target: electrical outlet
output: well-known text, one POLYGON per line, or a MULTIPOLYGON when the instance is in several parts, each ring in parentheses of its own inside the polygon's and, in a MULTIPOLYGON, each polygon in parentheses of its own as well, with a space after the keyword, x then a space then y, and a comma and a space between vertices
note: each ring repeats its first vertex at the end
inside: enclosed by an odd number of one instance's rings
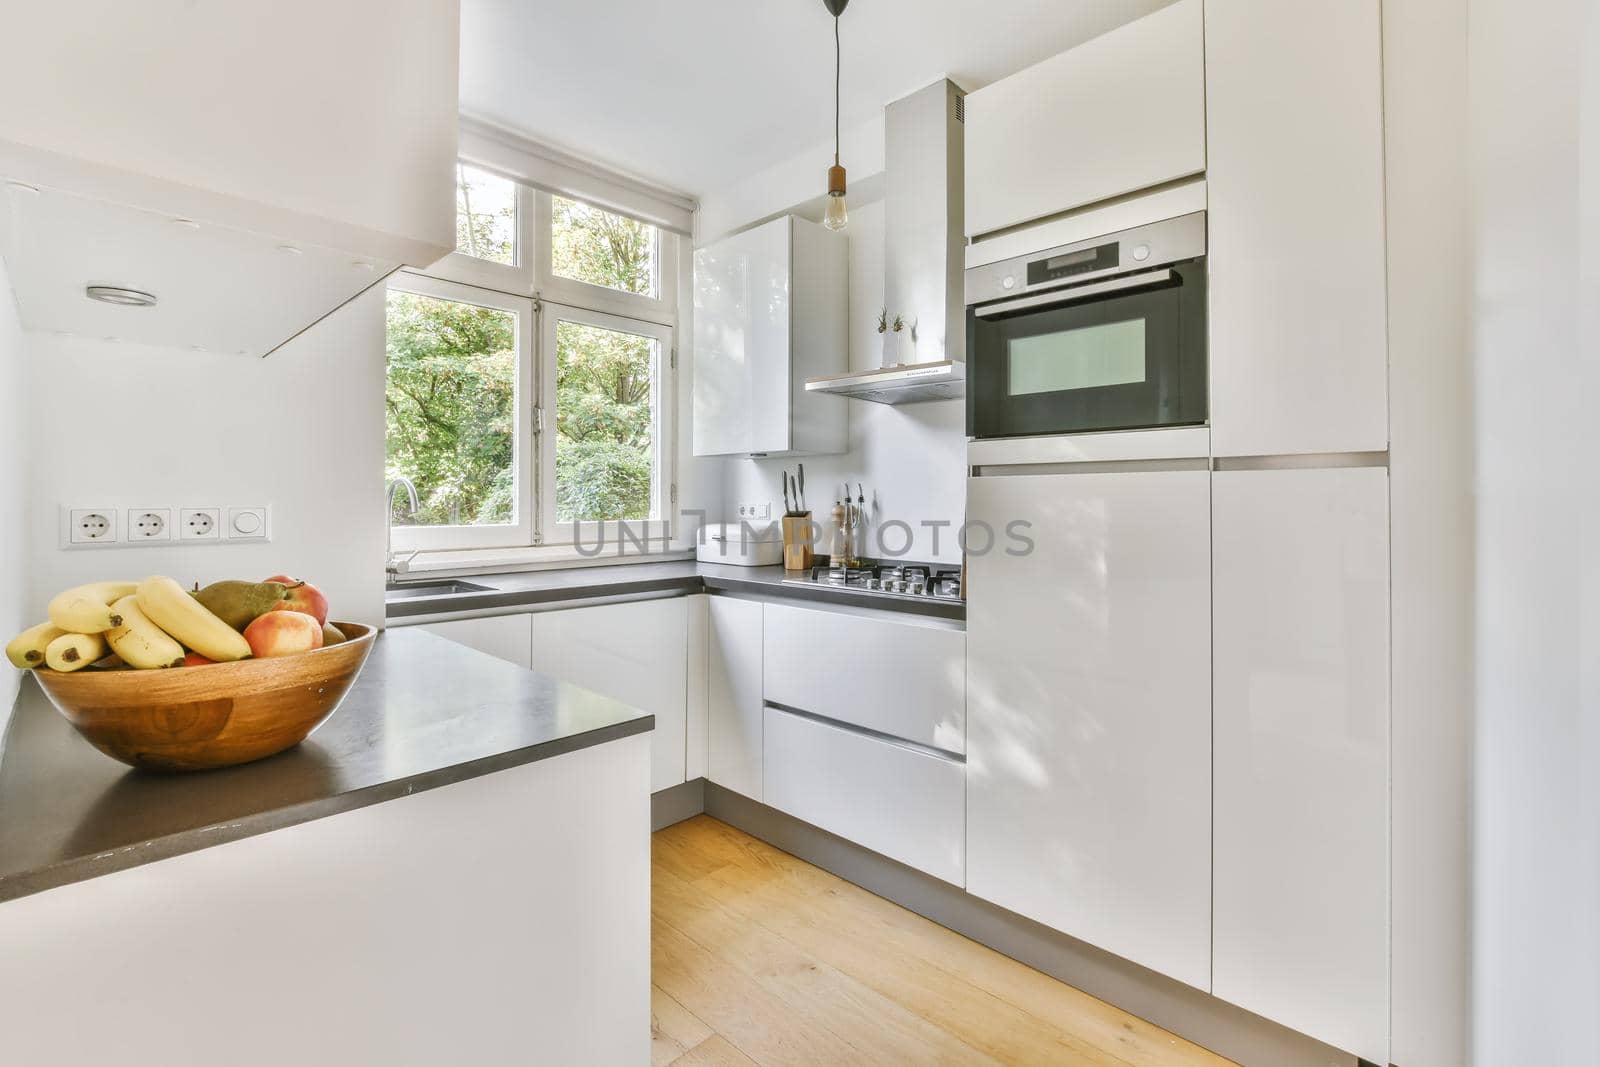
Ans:
POLYGON ((270 507, 263 505, 230 506, 225 509, 226 523, 223 529, 223 537, 230 541, 264 542, 270 540, 270 507))
POLYGON ((170 541, 174 539, 174 530, 173 509, 154 507, 128 508, 125 519, 125 527, 128 542, 133 544, 170 541))
POLYGON ((222 509, 218 507, 182 508, 179 514, 178 538, 183 541, 219 542, 222 538, 222 509))
POLYGON ((72 508, 62 507, 61 512, 61 542, 64 547, 72 547, 113 544, 118 542, 118 510, 108 507, 94 507, 72 508))
POLYGON ((770 519, 771 503, 747 503, 737 505, 737 517, 741 519, 770 519))

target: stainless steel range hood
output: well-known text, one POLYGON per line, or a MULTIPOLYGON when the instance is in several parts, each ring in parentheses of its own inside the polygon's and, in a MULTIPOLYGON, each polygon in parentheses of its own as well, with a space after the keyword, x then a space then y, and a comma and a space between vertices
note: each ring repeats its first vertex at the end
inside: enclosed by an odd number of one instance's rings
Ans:
POLYGON ((806 381, 806 390, 889 404, 951 399, 964 395, 965 370, 964 243, 964 157, 963 92, 944 79, 887 106, 885 113, 885 304, 892 319, 896 314, 916 325, 914 342, 909 335, 901 340, 907 362, 806 381))
POLYGON ((867 371, 810 379, 806 383, 807 391, 833 393, 853 398, 893 405, 916 402, 959 398, 964 395, 965 363, 952 360, 942 360, 937 362, 902 364, 867 371))

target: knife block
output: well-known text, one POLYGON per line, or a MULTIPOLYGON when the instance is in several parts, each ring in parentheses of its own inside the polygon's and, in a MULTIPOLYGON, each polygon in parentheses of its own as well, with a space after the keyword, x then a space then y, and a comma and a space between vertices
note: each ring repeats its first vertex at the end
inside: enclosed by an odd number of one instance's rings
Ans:
POLYGON ((798 514, 786 515, 781 520, 783 547, 784 569, 794 571, 809 571, 814 563, 814 544, 816 532, 810 511, 798 514))

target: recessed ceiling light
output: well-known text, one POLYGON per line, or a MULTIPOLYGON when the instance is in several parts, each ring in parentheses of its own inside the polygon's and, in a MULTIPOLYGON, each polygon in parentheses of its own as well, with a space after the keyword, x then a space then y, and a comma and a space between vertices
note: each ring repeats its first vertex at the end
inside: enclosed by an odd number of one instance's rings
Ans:
POLYGON ((151 307, 157 304, 157 297, 147 292, 114 286, 98 285, 88 285, 85 290, 85 294, 88 298, 102 302, 120 306, 141 307, 151 307))
POLYGON ((363 260, 353 260, 351 266, 364 271, 371 271, 376 268, 372 262, 363 260))
POLYGON ((7 188, 16 191, 35 195, 39 193, 39 189, 35 186, 18 181, 11 180, 6 182, 7 188))
POLYGON ((287 254, 298 255, 302 255, 302 250, 298 247, 294 245, 285 243, 277 246, 279 251, 287 254))

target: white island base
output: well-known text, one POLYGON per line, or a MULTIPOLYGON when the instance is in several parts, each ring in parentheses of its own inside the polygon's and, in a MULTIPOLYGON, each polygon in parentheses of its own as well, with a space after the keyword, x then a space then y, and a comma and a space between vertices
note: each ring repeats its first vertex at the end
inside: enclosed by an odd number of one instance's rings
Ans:
POLYGON ((649 733, 642 733, 403 797, 82 881, 0 904, 0 1037, 9 1063, 48 1065, 114 1063, 130 1067, 332 1065, 544 1064, 639 1065, 649 1061, 649 733))

